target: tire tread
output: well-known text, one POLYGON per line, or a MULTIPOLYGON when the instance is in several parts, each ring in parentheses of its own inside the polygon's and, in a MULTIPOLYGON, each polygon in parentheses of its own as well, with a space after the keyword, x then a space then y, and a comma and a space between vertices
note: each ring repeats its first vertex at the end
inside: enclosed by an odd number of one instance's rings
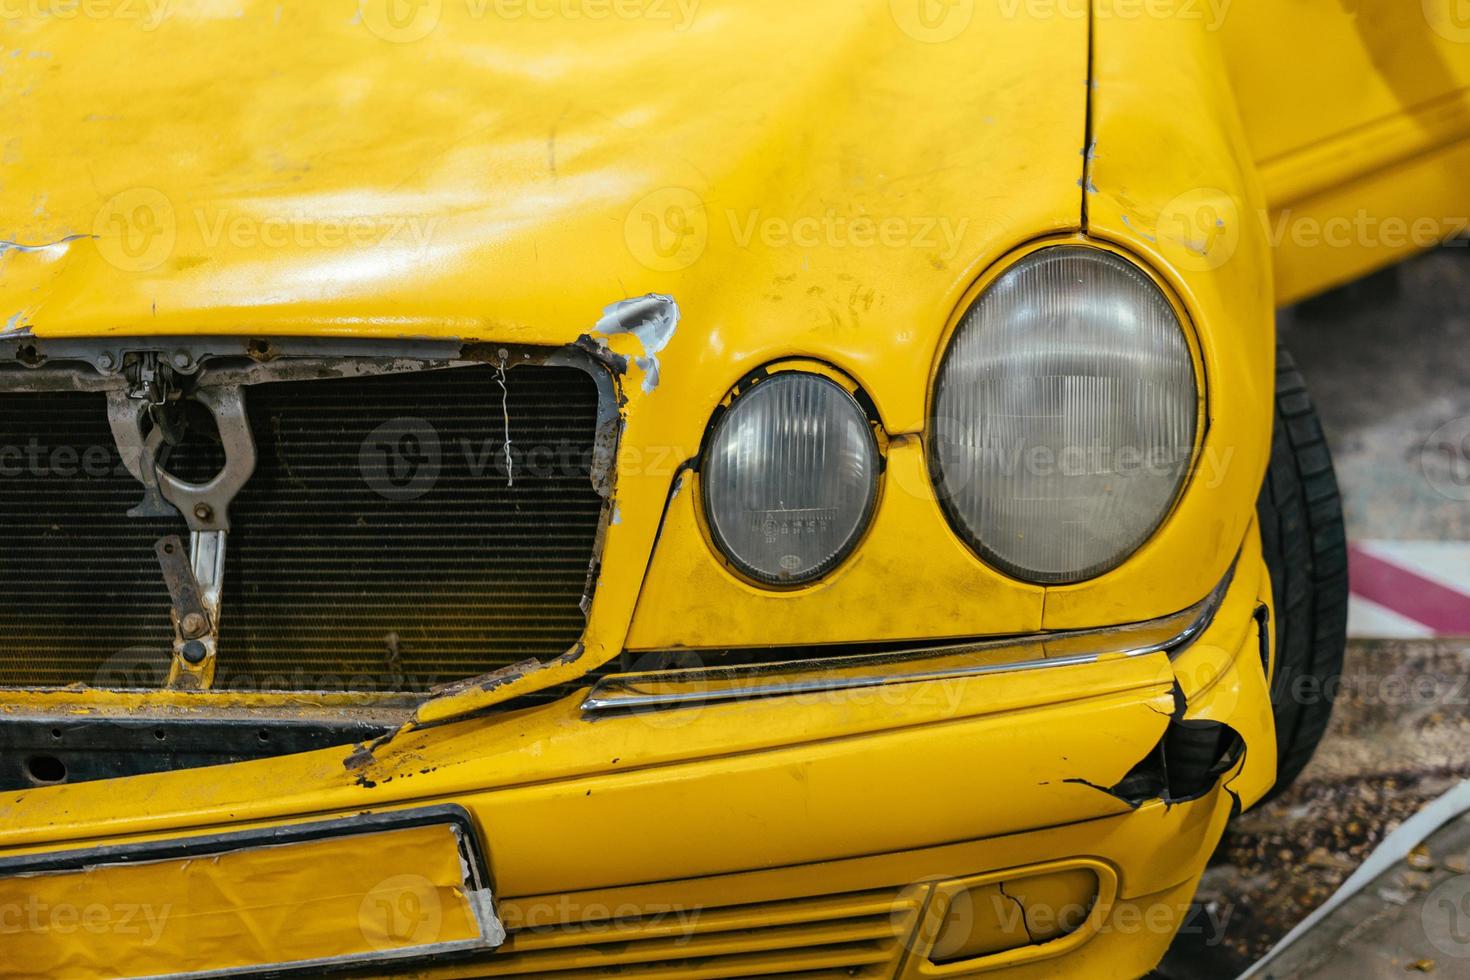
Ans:
POLYGON ((1340 495, 1326 439, 1302 377, 1289 353, 1279 347, 1276 372, 1276 415, 1270 464, 1257 506, 1262 542, 1275 596, 1276 632, 1276 667, 1271 687, 1278 744, 1278 778, 1268 798, 1279 794, 1302 772, 1328 727, 1345 648, 1347 601, 1347 549, 1340 495), (1309 697, 1302 697, 1301 680, 1310 680, 1309 697))

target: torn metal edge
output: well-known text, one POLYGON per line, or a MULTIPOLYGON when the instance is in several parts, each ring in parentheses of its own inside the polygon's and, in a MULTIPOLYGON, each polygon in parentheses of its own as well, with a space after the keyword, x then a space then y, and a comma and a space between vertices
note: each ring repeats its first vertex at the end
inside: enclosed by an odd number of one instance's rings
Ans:
MULTIPOLYGON (((1244 738, 1230 725, 1221 722, 1172 718, 1157 744, 1114 785, 1104 786, 1079 777, 1064 779, 1063 783, 1083 785, 1107 794, 1135 810, 1144 804, 1156 800, 1169 807, 1202 799, 1222 784, 1220 780, 1244 758, 1246 747, 1244 738), (1169 757, 1170 736, 1179 734, 1185 730, 1208 732, 1216 736, 1216 752, 1208 766, 1198 766, 1198 758, 1171 764, 1169 757), (1181 793, 1178 786, 1186 779, 1192 780, 1182 784, 1186 787, 1181 793)), ((1238 797, 1226 787, 1232 797, 1238 806, 1238 797)))
POLYGON ((660 364, 658 356, 672 340, 677 330, 681 315, 677 301, 667 294, 649 293, 644 296, 621 300, 606 307, 601 318, 593 328, 594 332, 609 336, 631 334, 639 341, 644 353, 634 357, 634 362, 643 372, 642 390, 646 393, 654 392, 660 381, 660 364))

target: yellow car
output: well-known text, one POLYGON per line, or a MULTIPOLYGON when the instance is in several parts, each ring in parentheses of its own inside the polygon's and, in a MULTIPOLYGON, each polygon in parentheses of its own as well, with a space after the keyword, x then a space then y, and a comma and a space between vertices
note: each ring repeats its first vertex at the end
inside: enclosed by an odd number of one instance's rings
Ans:
POLYGON ((1340 510, 1328 454, 1301 380, 1274 341, 1273 310, 1458 234, 1470 212, 1470 23, 1434 0, 830 0, 7 0, 0 23, 0 623, 0 977, 316 976, 340 970, 419 977, 1138 977, 1163 956, 1226 821, 1292 780, 1324 730, 1342 652, 1346 577, 1340 510))

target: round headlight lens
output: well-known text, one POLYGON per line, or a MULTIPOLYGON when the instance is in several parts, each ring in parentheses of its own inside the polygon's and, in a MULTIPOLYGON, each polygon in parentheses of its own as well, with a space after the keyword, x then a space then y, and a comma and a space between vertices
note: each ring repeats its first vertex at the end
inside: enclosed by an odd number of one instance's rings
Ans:
POLYGON ((720 551, 747 576, 767 585, 787 585, 812 581, 838 564, 856 544, 871 517, 877 486, 878 449, 866 416, 849 392, 826 378, 807 373, 787 372, 773 375, 740 395, 716 425, 703 464, 701 477, 707 524, 720 551))
POLYGON ((1190 348, 1178 318, 1158 286, 1133 264, 1109 252, 1081 246, 1053 246, 1031 254, 998 277, 965 313, 943 362, 937 381, 932 459, 939 494, 956 529, 984 559, 1016 577, 1042 584, 1077 582, 1116 567, 1146 541, 1164 519, 1186 478, 1195 443, 1198 397, 1190 348))

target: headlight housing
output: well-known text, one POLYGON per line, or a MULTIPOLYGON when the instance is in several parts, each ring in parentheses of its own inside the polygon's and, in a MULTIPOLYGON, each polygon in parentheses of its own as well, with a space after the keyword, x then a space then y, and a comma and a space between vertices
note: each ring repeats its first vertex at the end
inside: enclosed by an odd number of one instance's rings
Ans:
POLYGON ((769 376, 739 395, 714 427, 701 468, 701 482, 707 525, 716 546, 740 572, 766 586, 794 585, 812 581, 838 565, 856 545, 870 519, 876 496, 880 453, 866 415, 849 392, 826 377, 789 370, 769 376))
POLYGON ((1200 406, 1193 359, 1183 325, 1158 285, 1134 264, 1106 250, 1061 244, 1033 252, 999 275, 964 314, 941 364, 936 385, 931 467, 939 496, 956 531, 989 563, 1018 578, 1043 585, 1078 582, 1118 566, 1149 538, 1166 517, 1187 476, 1195 444, 1200 406))

